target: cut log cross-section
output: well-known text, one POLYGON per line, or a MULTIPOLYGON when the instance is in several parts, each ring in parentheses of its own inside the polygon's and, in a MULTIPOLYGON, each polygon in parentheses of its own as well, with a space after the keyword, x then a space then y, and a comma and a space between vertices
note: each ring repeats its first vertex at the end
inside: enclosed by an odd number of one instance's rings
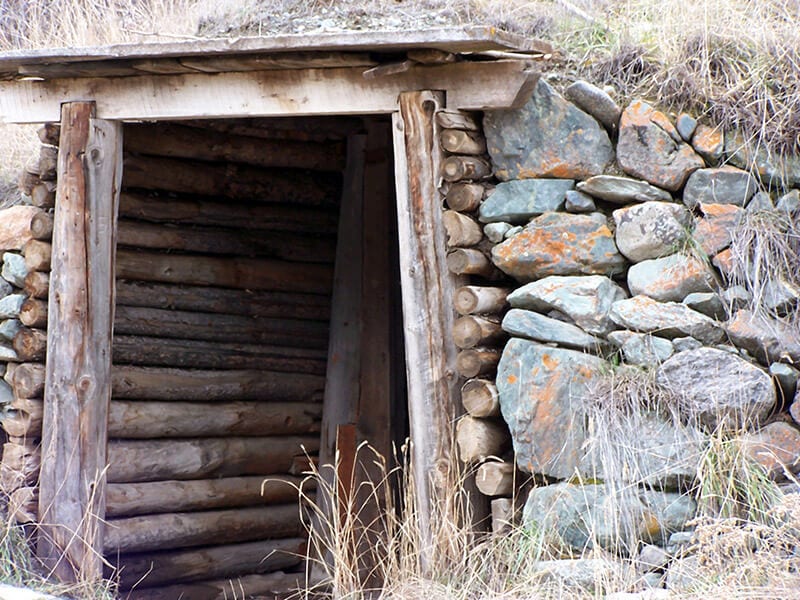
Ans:
POLYGON ((44 427, 39 505, 40 531, 37 552, 57 577, 65 581, 92 581, 102 577, 102 533, 98 524, 105 518, 105 486, 107 414, 111 391, 111 343, 114 312, 114 266, 117 208, 122 176, 122 147, 121 124, 93 119, 94 103, 75 102, 62 105, 56 211, 54 221, 50 304, 46 372, 44 427))

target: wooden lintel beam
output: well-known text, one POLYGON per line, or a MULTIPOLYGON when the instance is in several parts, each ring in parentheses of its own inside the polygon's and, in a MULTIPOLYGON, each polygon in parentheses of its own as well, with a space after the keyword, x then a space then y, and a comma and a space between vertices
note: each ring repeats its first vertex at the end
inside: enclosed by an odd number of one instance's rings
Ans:
POLYGON ((94 105, 88 101, 64 104, 61 127, 49 297, 48 350, 45 375, 43 430, 39 504, 40 525, 37 554, 60 580, 72 582, 99 580, 102 576, 102 525, 105 515, 105 479, 108 410, 111 392, 111 343, 114 314, 114 264, 117 210, 122 173, 122 137, 120 124, 93 118, 94 105))
POLYGON ((81 78, 44 81, 16 81, 0 83, 0 122, 19 123, 39 123, 59 120, 61 103, 77 100, 96 102, 97 118, 113 120, 166 120, 208 118, 367 114, 388 114, 396 111, 398 95, 406 91, 429 89, 446 91, 448 109, 477 110, 515 107, 526 101, 538 76, 530 70, 528 61, 503 60, 482 62, 463 62, 431 66, 419 65, 401 73, 373 79, 364 77, 364 67, 205 74, 147 75, 119 78, 81 78))

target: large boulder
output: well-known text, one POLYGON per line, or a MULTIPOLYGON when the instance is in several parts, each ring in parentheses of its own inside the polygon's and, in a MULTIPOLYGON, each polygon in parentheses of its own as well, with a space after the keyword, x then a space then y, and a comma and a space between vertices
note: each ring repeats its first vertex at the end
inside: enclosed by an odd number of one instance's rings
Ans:
POLYGON ((522 281, 528 281, 551 275, 563 275, 594 274, 609 275, 623 272, 626 264, 624 257, 618 252, 613 235, 604 220, 591 215, 563 213, 547 213, 532 220, 522 231, 505 242, 492 248, 492 261, 504 272, 522 281))
POLYGON ((623 112, 620 122, 620 129, 617 150, 617 160, 621 168, 627 173, 670 191, 676 191, 682 187, 690 173, 704 166, 702 158, 694 151, 692 147, 684 142, 666 115, 640 100, 630 104, 623 112))
POLYGON ((718 343, 724 338, 724 332, 720 325, 708 317, 680 303, 672 302, 659 302, 647 296, 639 295, 632 298, 615 302, 609 311, 609 318, 623 328, 673 339, 689 336, 708 344, 718 343))
POLYGON ((800 337, 795 329, 780 321, 756 314, 748 310, 741 309, 735 312, 732 318, 725 323, 725 330, 732 342, 738 346, 745 349, 766 366, 774 362, 789 362, 793 364, 800 364, 800 337))
POLYGON ((502 415, 509 427, 518 466, 525 471, 557 478, 567 478, 573 476, 579 464, 581 447, 584 441, 585 431, 579 408, 581 400, 586 391, 587 382, 609 368, 609 364, 600 358, 572 350, 550 347, 531 341, 514 338, 507 343, 498 366, 496 383, 502 415))
POLYGON ((730 166, 725 166, 717 168, 698 169, 689 176, 683 194, 683 201, 686 206, 693 209, 700 203, 715 204, 731 204, 741 207, 745 206, 758 189, 758 182, 749 172, 730 166))
POLYGON ((605 201, 617 204, 628 204, 632 202, 661 201, 672 202, 672 197, 669 192, 651 185, 645 181, 612 175, 598 175, 579 183, 576 188, 582 192, 605 201))
POLYGON ((699 348, 674 355, 659 367, 656 374, 656 382, 677 398, 681 412, 689 418, 698 422, 711 430, 721 427, 726 429, 747 427, 752 428, 763 422, 769 415, 776 403, 776 393, 771 377, 763 370, 733 353, 713 348, 699 348))
POLYGON ((631 266, 628 272, 628 286, 632 295, 638 295, 642 294, 663 302, 681 301, 688 295, 695 292, 707 292, 713 290, 715 286, 715 276, 710 266, 704 261, 690 254, 679 253, 660 258, 643 261, 631 266))
POLYGON ((584 179, 602 173, 613 160, 613 148, 606 132, 595 119, 558 95, 544 80, 540 78, 529 101, 520 109, 485 112, 484 129, 496 176, 502 181, 542 177, 551 177, 569 179, 584 179))
POLYGON ((604 335, 616 328, 615 324, 610 320, 608 314, 612 304, 627 297, 623 289, 608 277, 597 276, 550 276, 527 284, 509 294, 508 301, 512 307, 528 309, 543 312, 554 310, 566 315, 587 332, 598 335, 604 335))
POLYGON ((592 548, 596 544, 605 549, 625 553, 635 550, 639 542, 661 541, 666 542, 672 532, 682 530, 696 514, 696 503, 686 495, 640 490, 630 486, 616 487, 612 485, 574 485, 567 482, 532 489, 523 510, 523 523, 544 532, 554 541, 577 553, 592 548))
POLYGON ((675 203, 651 201, 633 205, 613 211, 613 216, 616 226, 615 238, 618 249, 628 260, 635 262, 662 257, 672 253, 688 236, 693 220, 691 214, 683 207, 675 203))
POLYGON ((479 209, 479 220, 485 223, 494 222, 525 223, 532 217, 548 212, 560 210, 564 205, 566 192, 574 187, 574 181, 570 179, 530 179, 502 182, 497 185, 491 195, 483 201, 479 209))
POLYGON ((502 328, 511 335, 546 343, 555 343, 565 347, 588 351, 599 352, 608 347, 607 342, 588 333, 575 325, 545 316, 533 311, 514 308, 507 312, 502 322, 502 328))

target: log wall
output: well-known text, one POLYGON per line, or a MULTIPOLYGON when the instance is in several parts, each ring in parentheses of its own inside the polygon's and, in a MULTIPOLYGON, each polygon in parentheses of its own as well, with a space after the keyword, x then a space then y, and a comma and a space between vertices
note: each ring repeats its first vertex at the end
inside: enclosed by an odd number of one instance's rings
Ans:
MULTIPOLYGON (((109 459, 104 548, 108 562, 118 567, 123 591, 136 584, 136 597, 172 597, 181 586, 214 590, 233 577, 275 591, 280 583, 296 582, 306 529, 298 505, 296 466, 318 454, 327 357, 333 271, 347 137, 337 128, 320 123, 313 140, 301 131, 294 140, 291 129, 252 119, 239 127, 208 123, 126 125, 123 133, 125 160, 120 206, 108 455, 109 459)), ((5 445, 0 481, 19 522, 35 522, 47 332, 53 171, 49 167, 43 176, 30 172, 24 182, 36 205, 23 218, 26 243, 20 246, 23 273, 18 285, 25 290, 5 352, 15 361, 5 372, 12 409, 3 423, 10 440, 5 445)), ((49 126, 41 133, 50 144, 58 144, 58 128, 49 126)), ((55 148, 49 145, 35 168, 44 169, 55 148)))

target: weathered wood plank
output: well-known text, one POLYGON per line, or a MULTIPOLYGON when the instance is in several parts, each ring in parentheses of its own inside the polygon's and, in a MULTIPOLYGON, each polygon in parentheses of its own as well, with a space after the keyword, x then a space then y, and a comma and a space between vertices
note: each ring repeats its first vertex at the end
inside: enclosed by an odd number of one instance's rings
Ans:
POLYGON ((515 107, 528 97, 535 77, 528 69, 528 61, 507 60, 490 62, 463 62, 441 65, 414 67, 403 73, 376 79, 363 78, 363 68, 343 68, 184 75, 158 75, 134 77, 65 79, 0 83, 0 120, 19 123, 38 123, 55 120, 61 103, 76 97, 96 101, 98 117, 117 120, 161 120, 203 118, 370 114, 387 114, 396 111, 398 94, 410 89, 443 89, 447 91, 448 107, 454 109, 479 110, 515 107))
POLYGON ((42 442, 43 461, 40 483, 39 511, 41 527, 37 552, 59 578, 67 581, 99 579, 102 575, 102 533, 98 524, 105 516, 105 485, 107 414, 111 391, 111 343, 114 312, 114 265, 117 208, 122 176, 122 142, 121 125, 92 118, 94 107, 89 101, 64 104, 61 123, 56 211, 54 225, 48 340, 49 354, 46 365, 44 436, 42 442))

